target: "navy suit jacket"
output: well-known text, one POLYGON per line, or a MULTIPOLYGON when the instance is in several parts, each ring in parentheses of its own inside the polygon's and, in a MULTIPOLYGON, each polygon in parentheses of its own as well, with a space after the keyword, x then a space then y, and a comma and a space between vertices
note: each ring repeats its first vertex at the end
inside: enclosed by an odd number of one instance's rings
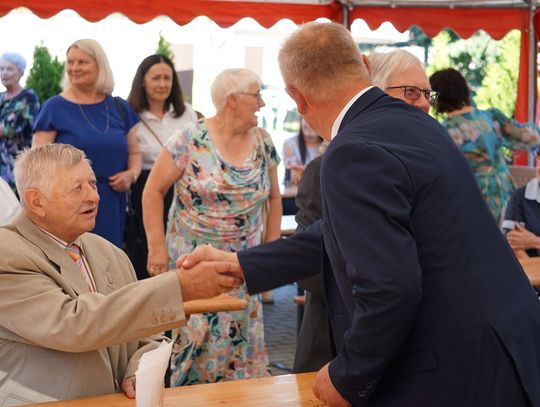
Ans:
POLYGON ((540 405, 540 304, 528 280, 496 224, 480 193, 470 167, 443 128, 425 113, 388 96, 377 87, 361 96, 346 113, 337 136, 331 142, 323 158, 321 173, 323 221, 304 232, 291 238, 238 253, 250 292, 257 292, 309 275, 322 269, 335 354, 329 368, 331 380, 342 396, 355 406, 503 406, 540 405))

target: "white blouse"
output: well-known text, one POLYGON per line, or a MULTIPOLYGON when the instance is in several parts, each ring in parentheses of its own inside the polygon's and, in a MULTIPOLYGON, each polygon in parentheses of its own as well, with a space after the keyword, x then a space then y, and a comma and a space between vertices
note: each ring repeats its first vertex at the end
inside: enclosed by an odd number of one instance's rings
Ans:
POLYGON ((145 121, 159 138, 161 142, 161 144, 146 126, 141 121, 136 126, 136 132, 143 163, 141 167, 145 170, 151 169, 157 157, 161 151, 162 147, 171 135, 178 130, 183 128, 188 124, 197 121, 197 115, 190 104, 185 103, 186 108, 183 114, 179 117, 174 117, 174 111, 171 105, 170 109, 161 120, 149 111, 143 111, 140 115, 141 119, 145 121))

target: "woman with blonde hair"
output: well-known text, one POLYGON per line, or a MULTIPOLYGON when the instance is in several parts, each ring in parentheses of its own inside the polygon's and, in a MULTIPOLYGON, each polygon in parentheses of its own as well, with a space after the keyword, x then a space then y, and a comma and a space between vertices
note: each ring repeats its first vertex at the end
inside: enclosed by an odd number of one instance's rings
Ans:
MULTIPOLYGON (((227 69, 217 76, 211 88, 212 99, 217 111, 215 116, 187 126, 175 134, 166 142, 151 171, 143 193, 143 214, 148 244, 148 272, 153 275, 175 268, 175 261, 180 255, 189 253, 198 246, 208 244, 226 251, 237 251, 279 238, 282 208, 277 176, 279 159, 269 134, 257 126, 256 112, 265 104, 260 94, 261 82, 255 73, 247 69, 227 69), (174 183, 175 191, 165 234, 162 216, 164 195, 174 183), (268 207, 265 224, 264 209, 268 207)), ((180 385, 259 377, 267 375, 268 358, 265 346, 261 303, 257 296, 248 296, 245 286, 232 291, 231 295, 247 299, 248 307, 242 311, 191 315, 188 326, 180 329, 180 335, 176 334, 171 366, 172 370, 171 381, 173 385, 180 385)))
POLYGON ((75 42, 68 48, 62 92, 50 99, 44 104, 35 121, 33 143, 35 145, 54 142, 70 144, 82 150, 91 161, 96 176, 100 202, 94 232, 122 248, 126 207, 126 192, 137 179, 141 170, 141 159, 134 127, 138 120, 138 116, 124 99, 111 96, 114 86, 113 75, 104 51, 97 41, 90 39, 83 39, 75 42))

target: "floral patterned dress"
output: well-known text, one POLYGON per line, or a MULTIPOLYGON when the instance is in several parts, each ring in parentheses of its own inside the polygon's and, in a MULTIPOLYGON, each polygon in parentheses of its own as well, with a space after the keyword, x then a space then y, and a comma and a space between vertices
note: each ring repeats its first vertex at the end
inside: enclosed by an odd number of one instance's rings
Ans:
POLYGON ((514 188, 506 162, 503 155, 502 147, 506 146, 511 149, 518 148, 526 148, 537 145, 539 140, 539 130, 534 126, 524 126, 506 117, 503 113, 496 109, 482 110, 474 109, 473 111, 449 117, 443 124, 470 164, 472 168, 481 191, 495 219, 499 222, 502 211, 514 188))
POLYGON ((19 94, 10 99, 5 99, 6 93, 0 93, 0 121, 4 130, 4 135, 0 137, 0 175, 10 186, 15 192, 15 181, 13 171, 13 166, 17 153, 26 147, 30 147, 32 138, 32 128, 34 120, 40 105, 37 96, 33 90, 29 89, 23 89, 19 94))
MULTIPOLYGON (((255 128, 251 131, 255 147, 243 166, 230 165, 221 157, 203 123, 194 123, 171 137, 165 146, 184 175, 175 184, 175 194, 169 215, 166 238, 168 247, 170 267, 174 268, 174 262, 180 255, 190 252, 199 245, 208 243, 222 250, 238 251, 261 243, 262 221, 262 208, 269 195, 270 187, 269 170, 278 164, 280 160, 269 135, 263 129, 255 128)), ((248 306, 244 311, 210 313, 191 315, 188 325, 173 333, 174 344, 171 362, 171 384, 174 386, 267 376, 268 356, 265 348, 261 301, 257 296, 248 296, 245 286, 233 290, 230 294, 248 300, 248 306)))

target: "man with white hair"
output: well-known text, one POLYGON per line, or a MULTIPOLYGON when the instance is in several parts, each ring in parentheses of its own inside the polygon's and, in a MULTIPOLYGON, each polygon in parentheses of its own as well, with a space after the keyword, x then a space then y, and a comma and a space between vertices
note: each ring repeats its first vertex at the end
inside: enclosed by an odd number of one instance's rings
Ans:
POLYGON ((103 238, 88 232, 94 228, 99 199, 95 176, 83 152, 71 146, 62 144, 48 144, 21 152, 15 163, 16 182, 24 212, 11 224, 0 229, 0 406, 101 395, 123 390, 129 397, 134 397, 134 375, 140 356, 158 345, 159 336, 150 336, 185 324, 183 301, 214 296, 240 285, 241 280, 224 274, 235 269, 226 263, 216 268, 208 268, 203 263, 199 270, 178 270, 137 282, 133 268, 125 254, 103 238))
POLYGON ((286 40, 280 52, 279 61, 288 94, 295 100, 299 112, 319 134, 331 141, 322 160, 321 175, 322 221, 293 237, 232 254, 220 252, 207 246, 180 260, 183 267, 190 267, 202 259, 217 259, 240 263, 249 292, 256 293, 322 271, 333 345, 333 359, 318 372, 314 386, 315 395, 329 406, 527 406, 540 404, 540 302, 494 220, 479 191, 470 167, 440 124, 419 109, 389 96, 371 83, 369 62, 359 51, 349 32, 338 24, 309 23, 301 27, 286 40))

